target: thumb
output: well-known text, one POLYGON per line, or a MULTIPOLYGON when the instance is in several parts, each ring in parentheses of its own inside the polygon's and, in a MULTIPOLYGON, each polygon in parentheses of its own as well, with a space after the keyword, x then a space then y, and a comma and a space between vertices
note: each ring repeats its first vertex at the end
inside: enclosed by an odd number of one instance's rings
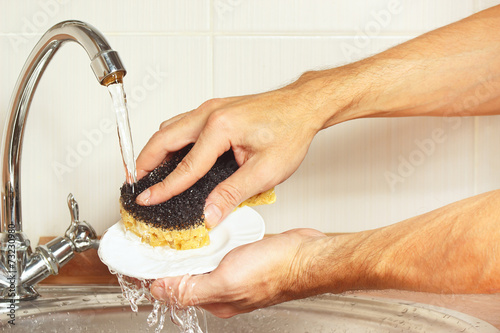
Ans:
POLYGON ((208 229, 216 226, 225 218, 242 202, 250 197, 266 190, 265 181, 263 181, 265 173, 259 171, 258 163, 251 159, 244 163, 235 173, 219 184, 214 189, 206 199, 204 212, 205 218, 205 223, 208 229))

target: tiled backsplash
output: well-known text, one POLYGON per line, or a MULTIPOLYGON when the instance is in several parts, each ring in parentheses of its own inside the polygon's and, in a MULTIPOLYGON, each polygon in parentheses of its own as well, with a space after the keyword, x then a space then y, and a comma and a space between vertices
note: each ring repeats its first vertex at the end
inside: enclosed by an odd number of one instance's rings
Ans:
MULTIPOLYGON (((447 24, 500 2, 488 0, 432 0, 418 1, 402 0, 338 1, 316 0, 185 0, 151 1, 26 0, 3 2, 0 24, 1 69, 0 120, 3 125, 13 87, 26 58, 41 34, 57 22, 68 19, 78 19, 92 24, 104 33, 128 69, 125 85, 130 105, 130 118, 137 154, 163 120, 196 107, 209 98, 253 93, 277 88, 293 81, 304 71, 332 67, 368 56, 440 26, 447 24)), ((313 227, 325 232, 350 232, 387 225, 465 197, 500 187, 500 159, 492 142, 500 141, 500 119, 495 116, 449 122, 442 118, 367 119, 341 124, 320 133, 314 141, 302 166, 288 181, 277 187, 278 202, 273 205, 257 208, 265 218, 268 233, 275 233, 296 227, 313 227), (432 151, 422 149, 423 142, 433 145, 432 151)), ((63 234, 69 222, 65 196, 71 191, 79 202, 81 215, 101 233, 119 219, 118 204, 119 188, 124 178, 108 93, 94 78, 85 52, 77 45, 66 45, 55 57, 41 81, 32 105, 25 138, 22 166, 23 224, 29 238, 63 234)))

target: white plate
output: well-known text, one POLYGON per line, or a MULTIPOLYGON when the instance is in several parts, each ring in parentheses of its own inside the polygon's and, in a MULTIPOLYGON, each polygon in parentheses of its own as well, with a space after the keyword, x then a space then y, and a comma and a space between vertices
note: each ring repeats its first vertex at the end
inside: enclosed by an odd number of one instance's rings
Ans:
POLYGON ((262 239, 265 229, 264 222, 261 216, 254 210, 248 207, 242 207, 232 213, 216 227, 209 232, 210 244, 201 248, 188 250, 176 250, 165 247, 155 247, 142 243, 139 237, 126 230, 122 222, 120 221, 108 229, 101 239, 98 254, 102 262, 106 264, 110 269, 127 276, 136 278, 151 279, 188 274, 200 274, 209 272, 216 268, 224 256, 235 247, 262 239))

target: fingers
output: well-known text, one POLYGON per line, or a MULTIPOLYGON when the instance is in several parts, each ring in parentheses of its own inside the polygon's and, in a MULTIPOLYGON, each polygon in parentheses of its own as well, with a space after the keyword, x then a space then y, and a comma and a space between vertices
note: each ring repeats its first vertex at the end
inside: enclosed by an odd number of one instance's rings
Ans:
POLYGON ((169 152, 173 152, 182 148, 188 144, 196 141, 207 122, 207 120, 214 110, 234 100, 236 98, 229 98, 225 99, 216 99, 208 100, 195 110, 177 115, 170 119, 163 122, 160 126, 160 130, 153 135, 141 152, 136 162, 137 179, 141 179, 159 165, 165 158, 169 152))
POLYGON ((168 153, 176 151, 184 147, 188 144, 195 141, 199 135, 205 123, 198 122, 190 117, 185 115, 182 117, 178 117, 177 120, 166 125, 162 124, 161 129, 154 134, 150 139, 139 155, 136 162, 137 178, 140 179, 146 175, 163 162, 168 153))
POLYGON ((209 274, 195 275, 194 276, 188 275, 164 278, 154 281, 151 287, 151 292, 154 298, 163 301, 177 301, 183 306, 191 306, 202 305, 208 303, 220 302, 221 300, 220 295, 222 295, 224 290, 220 281, 221 280, 210 278, 212 273, 209 274))
POLYGON ((266 177, 266 163, 265 159, 261 159, 254 157, 245 162, 235 173, 215 187, 206 200, 204 216, 207 228, 212 228, 216 226, 226 217, 242 202, 252 196, 262 192, 274 186, 266 177))
POLYGON ((180 138, 174 142, 171 142, 171 137, 164 132, 158 131, 150 139, 137 158, 136 165, 137 179, 139 180, 148 174, 164 161, 168 154, 168 153, 176 151, 182 148, 191 142, 190 137, 180 138))
POLYGON ((144 205, 155 205, 168 200, 174 196, 183 192, 193 185, 210 170, 215 163, 218 157, 230 148, 229 142, 225 144, 221 138, 217 138, 218 134, 213 132, 208 132, 205 135, 201 134, 194 146, 178 165, 174 171, 170 174, 161 182, 156 184, 140 194, 137 198, 137 203, 144 205), (214 146, 214 142, 219 145, 214 146))
POLYGON ((188 112, 187 112, 179 114, 161 123, 159 128, 160 130, 171 124, 172 124, 183 118, 192 111, 188 112))
POLYGON ((178 275, 177 277, 173 277, 158 279, 154 281, 150 288, 151 293, 154 298, 161 301, 174 303, 179 299, 178 294, 174 294, 174 290, 178 291, 178 288, 183 277, 178 275))
POLYGON ((151 287, 151 293, 155 299, 173 304, 177 304, 181 307, 192 306, 198 306, 221 318, 229 318, 237 314, 252 311, 257 307, 242 308, 238 307, 230 300, 232 296, 228 296, 228 288, 223 285, 220 280, 215 279, 210 272, 209 274, 191 276, 187 275, 168 278, 159 279, 154 282, 151 287))

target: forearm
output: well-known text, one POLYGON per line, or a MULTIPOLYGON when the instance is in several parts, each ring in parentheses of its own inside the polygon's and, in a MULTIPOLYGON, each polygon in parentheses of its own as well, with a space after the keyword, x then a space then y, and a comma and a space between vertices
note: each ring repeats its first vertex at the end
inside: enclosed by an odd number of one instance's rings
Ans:
POLYGON ((330 292, 339 293, 352 290, 399 289, 443 293, 500 293, 500 189, 463 200, 423 215, 383 228, 333 237, 329 237, 313 229, 296 229, 236 248, 227 254, 215 270, 207 274, 159 279, 153 284, 152 293, 156 299, 169 300, 174 296, 179 304, 201 306, 216 315, 224 318, 286 301, 330 292))
POLYGON ((330 70, 306 73, 288 88, 303 92, 303 98, 323 121, 323 128, 351 119, 367 117, 434 116, 464 116, 498 114, 500 110, 497 106, 500 101, 500 15, 500 5, 469 17, 463 20, 428 33, 374 56, 352 64, 330 70))
POLYGON ((305 267, 302 271, 312 293, 325 292, 340 292, 359 289, 399 289, 443 293, 491 293, 500 292, 500 189, 463 200, 430 212, 387 227, 354 234, 326 238, 315 241, 317 255, 313 258, 304 255, 305 267))

